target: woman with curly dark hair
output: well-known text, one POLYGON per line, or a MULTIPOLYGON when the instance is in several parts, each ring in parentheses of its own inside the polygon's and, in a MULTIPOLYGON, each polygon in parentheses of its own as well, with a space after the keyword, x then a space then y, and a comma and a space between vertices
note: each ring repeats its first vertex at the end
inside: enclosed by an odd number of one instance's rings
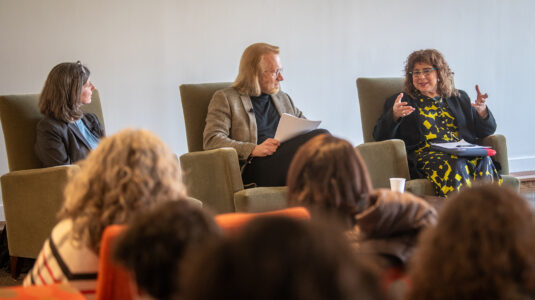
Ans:
POLYGON ((470 186, 476 180, 484 179, 501 183, 501 179, 492 161, 488 156, 478 157, 462 157, 430 149, 430 143, 458 142, 463 139, 470 143, 476 143, 481 139, 494 133, 496 129, 496 122, 486 104, 487 94, 482 94, 476 84, 477 98, 473 104, 465 91, 454 88, 453 73, 441 53, 433 49, 414 51, 408 58, 405 67, 405 82, 402 93, 394 95, 386 100, 383 113, 379 119, 373 133, 375 140, 401 139, 405 142, 412 178, 427 178, 434 183, 437 195, 447 197, 449 193, 460 190, 462 186, 470 186))
POLYGON ((535 229, 535 217, 526 200, 511 190, 489 184, 464 190, 447 202, 439 214, 438 225, 432 229, 424 233, 409 273, 412 280, 412 288, 407 298, 413 300, 422 299, 431 300, 448 299, 533 299, 535 295, 535 240, 533 236, 535 229))

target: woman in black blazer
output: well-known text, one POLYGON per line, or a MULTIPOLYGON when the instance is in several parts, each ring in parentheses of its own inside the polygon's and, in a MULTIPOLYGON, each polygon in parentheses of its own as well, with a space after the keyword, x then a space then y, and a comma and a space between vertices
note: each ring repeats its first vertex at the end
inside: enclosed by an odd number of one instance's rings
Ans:
POLYGON ((82 113, 81 106, 91 102, 92 91, 95 87, 90 80, 90 70, 79 62, 73 63, 61 63, 55 66, 49 74, 39 100, 39 108, 44 117, 37 125, 35 152, 42 163, 43 167, 71 164, 86 157, 89 151, 97 146, 98 142, 105 134, 96 114, 82 113))
POLYGON ((383 113, 374 129, 374 138, 378 141, 389 139, 402 139, 406 144, 412 178, 426 178, 433 181, 437 195, 445 197, 452 192, 460 190, 463 186, 471 186, 474 181, 482 179, 501 183, 501 179, 490 157, 462 157, 430 149, 430 143, 456 142, 463 139, 470 143, 476 143, 481 139, 494 133, 496 129, 496 122, 486 104, 487 94, 482 94, 476 84, 477 98, 473 104, 465 91, 454 89, 453 74, 441 53, 433 49, 414 51, 408 58, 405 68, 405 81, 403 92, 392 96, 386 100, 383 113))

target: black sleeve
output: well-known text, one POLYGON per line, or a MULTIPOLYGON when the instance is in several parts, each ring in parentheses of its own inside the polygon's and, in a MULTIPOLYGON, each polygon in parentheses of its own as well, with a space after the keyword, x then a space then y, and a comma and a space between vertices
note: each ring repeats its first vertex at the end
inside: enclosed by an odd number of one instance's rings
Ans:
POLYGON ((395 138, 400 122, 400 120, 396 121, 393 120, 393 111, 392 109, 396 99, 399 94, 396 94, 386 99, 383 109, 383 113, 378 120, 373 132, 373 136, 376 141, 386 140, 395 138))
POLYGON ((43 167, 48 167, 71 164, 71 159, 67 152, 67 147, 65 139, 65 135, 63 132, 62 124, 57 121, 47 118, 46 118, 38 122, 36 133, 36 140, 34 149, 37 156, 41 162, 43 167))

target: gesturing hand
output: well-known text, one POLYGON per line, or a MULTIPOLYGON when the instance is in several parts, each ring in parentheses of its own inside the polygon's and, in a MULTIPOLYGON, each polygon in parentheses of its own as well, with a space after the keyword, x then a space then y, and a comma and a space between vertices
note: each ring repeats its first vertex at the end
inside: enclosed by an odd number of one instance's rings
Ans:
POLYGON ((407 102, 400 102, 403 97, 403 93, 400 93, 396 99, 393 106, 393 120, 396 121, 401 117, 403 117, 407 116, 412 113, 415 109, 414 107, 407 105, 407 102))
POLYGON ((251 155, 254 157, 263 157, 271 155, 276 152, 277 148, 280 146, 280 142, 277 140, 270 138, 268 138, 263 142, 255 147, 252 152, 251 155))
POLYGON ((486 102, 487 97, 488 99, 488 95, 487 93, 483 94, 481 92, 478 85, 476 84, 475 88, 477 93, 477 97, 474 104, 471 105, 477 110, 477 111, 481 118, 485 118, 488 116, 488 112, 486 102))

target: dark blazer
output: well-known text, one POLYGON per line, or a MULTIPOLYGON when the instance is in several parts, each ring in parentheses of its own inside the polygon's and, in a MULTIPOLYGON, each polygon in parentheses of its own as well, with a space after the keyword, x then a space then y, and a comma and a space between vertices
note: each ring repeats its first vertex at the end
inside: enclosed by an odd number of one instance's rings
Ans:
MULTIPOLYGON (((36 141, 34 149, 37 156, 41 162, 43 167, 47 167, 71 164, 86 157, 91 149, 90 146, 74 123, 69 123, 49 117, 45 117, 37 123, 36 141)), ((96 137, 100 138, 104 137, 104 131, 96 115, 91 113, 84 113, 82 120, 87 127, 96 137)))
MULTIPOLYGON (((401 101, 417 109, 408 116, 399 118, 397 122, 393 121, 393 113, 392 108, 396 99, 399 94, 395 94, 385 101, 383 113, 379 119, 374 129, 373 135, 375 140, 400 139, 404 141, 408 153, 409 163, 411 170, 411 176, 415 175, 413 154, 411 152, 422 146, 426 142, 422 129, 419 111, 420 107, 420 102, 405 94, 401 101)), ((466 92, 459 90, 459 96, 454 96, 445 99, 448 106, 454 116, 459 133, 459 137, 471 143, 478 143, 480 139, 490 135, 494 133, 496 129, 496 122, 491 112, 488 108, 488 116, 484 119, 480 117, 475 108, 471 107, 471 101, 466 92)))

